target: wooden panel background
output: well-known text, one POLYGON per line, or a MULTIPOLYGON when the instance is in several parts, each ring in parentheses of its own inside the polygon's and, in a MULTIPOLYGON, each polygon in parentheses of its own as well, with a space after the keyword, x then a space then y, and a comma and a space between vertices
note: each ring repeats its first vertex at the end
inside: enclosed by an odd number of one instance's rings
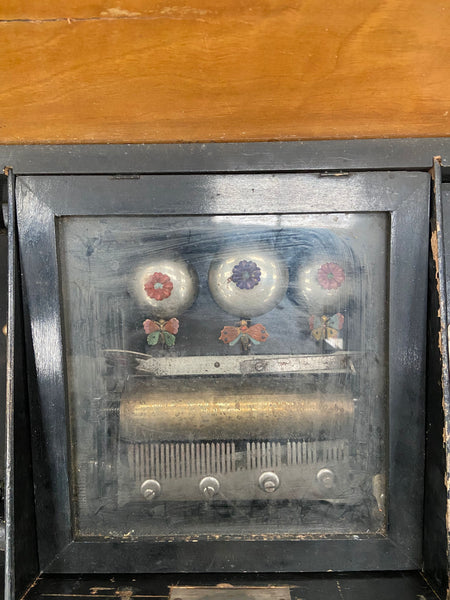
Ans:
POLYGON ((2 59, 2 82, 0 86, 0 143, 131 142, 215 141, 420 136, 450 136, 450 2, 446 0, 338 0, 334 2, 270 0, 184 0, 173 4, 159 0, 74 0, 66 2, 29 0, 12 0, 0 6, 0 47, 2 59))

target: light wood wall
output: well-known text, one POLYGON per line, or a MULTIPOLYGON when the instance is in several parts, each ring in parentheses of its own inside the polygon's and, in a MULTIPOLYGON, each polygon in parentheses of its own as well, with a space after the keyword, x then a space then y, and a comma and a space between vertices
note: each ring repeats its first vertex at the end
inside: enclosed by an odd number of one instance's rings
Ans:
POLYGON ((269 140, 450 135, 450 0, 296 0, 152 0, 74 0, 66 2, 51 0, 10 0, 0 6, 1 83, 0 88, 0 143, 143 142, 269 140))

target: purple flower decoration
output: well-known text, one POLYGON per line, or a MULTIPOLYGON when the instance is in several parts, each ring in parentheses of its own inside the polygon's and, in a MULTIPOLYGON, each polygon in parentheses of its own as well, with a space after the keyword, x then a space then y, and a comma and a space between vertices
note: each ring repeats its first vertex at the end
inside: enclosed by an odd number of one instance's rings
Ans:
POLYGON ((239 262, 239 264, 234 266, 230 280, 235 283, 238 288, 250 290, 254 288, 260 282, 261 274, 261 270, 255 262, 243 260, 239 262))

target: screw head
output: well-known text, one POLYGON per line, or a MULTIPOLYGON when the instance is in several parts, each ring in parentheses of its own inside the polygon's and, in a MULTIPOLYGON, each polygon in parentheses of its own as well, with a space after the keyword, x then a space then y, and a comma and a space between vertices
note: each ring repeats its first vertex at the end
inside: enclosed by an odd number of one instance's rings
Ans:
POLYGON ((219 492, 220 487, 220 483, 216 478, 211 476, 207 476, 202 479, 199 484, 200 493, 201 492, 205 499, 210 500, 219 492))
POLYGON ((258 482, 259 486, 264 492, 269 493, 273 493, 279 488, 280 484, 280 480, 277 474, 273 472, 265 472, 260 475, 258 482))
POLYGON ((211 486, 208 486, 203 489, 203 491, 204 495, 209 498, 211 498, 216 494, 216 490, 211 486))
POLYGON ((276 490, 276 486, 277 487, 275 482, 270 480, 266 480, 263 484, 264 490, 267 492, 272 492, 276 490))
POLYGON ((158 497, 161 493, 161 487, 160 483, 156 480, 152 479, 148 479, 143 482, 140 489, 142 495, 147 501, 151 501, 158 497))
POLYGON ((333 471, 327 468, 322 468, 324 469, 319 470, 316 476, 317 480, 322 487, 328 490, 333 488, 335 485, 335 475, 333 471))

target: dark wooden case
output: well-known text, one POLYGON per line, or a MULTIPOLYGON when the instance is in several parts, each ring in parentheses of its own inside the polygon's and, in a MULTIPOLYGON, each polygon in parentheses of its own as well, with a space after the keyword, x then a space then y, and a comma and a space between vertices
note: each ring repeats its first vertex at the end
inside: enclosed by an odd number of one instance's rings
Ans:
POLYGON ((129 586, 131 595, 166 595, 166 589, 183 575, 187 583, 225 582, 265 585, 278 581, 289 582, 294 597, 318 598, 325 593, 351 598, 374 597, 375 591, 399 597, 432 596, 420 573, 425 573, 440 594, 447 585, 446 493, 445 489, 446 447, 441 435, 446 429, 448 383, 446 291, 441 274, 445 273, 446 209, 445 160, 432 160, 445 142, 400 141, 396 142, 358 142, 66 148, 57 155, 54 147, 38 151, 1 149, 0 155, 8 166, 9 311, 8 395, 6 598, 18 598, 39 574, 38 585, 29 590, 30 597, 48 594, 86 594, 89 587, 110 587, 109 595, 129 586), (389 215, 389 319, 388 518, 386 531, 377 535, 354 535, 249 540, 236 538, 159 540, 143 539, 82 540, 75 536, 71 514, 69 421, 67 411, 62 324, 61 283, 57 251, 57 220, 74 216, 294 214, 311 213, 384 213, 389 215), (220 188, 225 200, 210 194, 220 188))

